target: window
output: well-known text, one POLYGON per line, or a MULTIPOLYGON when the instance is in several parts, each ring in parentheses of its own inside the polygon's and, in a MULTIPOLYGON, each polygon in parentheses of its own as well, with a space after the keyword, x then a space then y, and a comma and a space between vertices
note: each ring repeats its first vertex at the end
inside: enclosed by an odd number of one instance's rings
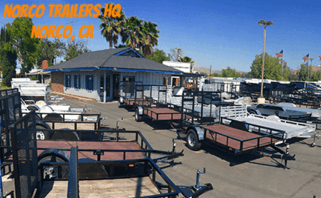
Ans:
POLYGON ((74 78, 74 87, 75 89, 79 89, 80 87, 80 75, 75 75, 74 78))
POLYGON ((65 75, 65 87, 71 87, 71 75, 65 75))
POLYGON ((92 91, 93 89, 93 75, 86 75, 86 89, 92 91))

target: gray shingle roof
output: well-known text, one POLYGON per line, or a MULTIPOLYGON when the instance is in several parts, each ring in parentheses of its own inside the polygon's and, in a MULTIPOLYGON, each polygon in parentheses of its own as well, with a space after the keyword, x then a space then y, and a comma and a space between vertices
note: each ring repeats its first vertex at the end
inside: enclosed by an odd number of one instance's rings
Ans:
POLYGON ((181 71, 165 65, 159 63, 149 59, 143 58, 115 55, 116 54, 122 51, 130 49, 129 46, 125 48, 121 48, 104 50, 84 53, 72 59, 67 61, 50 67, 46 69, 50 71, 54 70, 67 69, 81 69, 98 67, 101 68, 131 69, 142 70, 148 70, 163 71, 178 72, 182 73, 181 71))

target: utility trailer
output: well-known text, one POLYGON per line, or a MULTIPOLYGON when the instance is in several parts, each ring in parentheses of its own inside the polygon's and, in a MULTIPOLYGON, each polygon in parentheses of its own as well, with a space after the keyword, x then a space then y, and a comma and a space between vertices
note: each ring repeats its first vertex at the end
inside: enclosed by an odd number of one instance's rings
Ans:
MULTIPOLYGON (((222 150, 234 155, 239 155, 247 153, 259 156, 264 156, 282 159, 285 160, 284 168, 286 168, 288 160, 295 160, 295 156, 291 156, 288 151, 288 146, 285 152, 275 145, 281 141, 274 136, 281 136, 281 140, 284 143, 285 132, 281 130, 271 128, 238 121, 235 121, 227 126, 223 124, 226 119, 226 115, 240 116, 247 113, 245 106, 229 106, 227 107, 219 107, 217 108, 219 115, 214 118, 210 119, 207 117, 200 116, 194 117, 199 114, 194 112, 193 108, 191 112, 181 112, 182 117, 188 115, 187 119, 182 119, 180 123, 176 124, 178 127, 178 133, 182 133, 186 134, 187 144, 188 147, 193 150, 199 150, 203 142, 207 142, 222 150), (246 131, 247 128, 256 128, 260 131, 265 130, 268 134, 260 134, 246 131), (270 147, 278 154, 263 152, 261 149, 265 147, 270 147)), ((184 103, 189 101, 194 104, 195 96, 204 96, 204 94, 209 94, 209 92, 201 93, 203 92, 198 92, 192 93, 193 97, 192 98, 184 91, 182 101, 182 108, 184 107, 184 103)))
POLYGON ((180 112, 169 107, 167 103, 167 86, 163 85, 136 85, 136 94, 135 98, 138 99, 137 98, 141 101, 143 105, 136 106, 135 109, 135 120, 137 121, 141 121, 144 115, 153 120, 167 121, 172 120, 180 120, 181 118, 181 114, 180 112))
POLYGON ((101 128, 101 120, 103 119, 100 114, 89 114, 67 113, 49 113, 51 114, 43 113, 36 113, 36 136, 38 140, 58 139, 57 137, 61 136, 59 131, 55 130, 45 130, 48 129, 63 129, 74 130, 70 138, 79 140, 79 134, 75 130, 97 130, 97 138, 99 139, 100 135, 99 131, 101 128), (73 116, 74 120, 70 120, 71 116, 73 116))
POLYGON ((250 132, 254 132, 262 134, 268 134, 272 131, 275 137, 279 138, 283 138, 286 140, 293 138, 313 138, 314 140, 311 146, 315 146, 315 139, 321 137, 316 133, 316 124, 310 124, 281 119, 276 116, 264 116, 252 114, 248 114, 245 106, 236 106, 232 107, 221 108, 222 123, 229 125, 234 125, 234 122, 242 122, 246 128, 246 130, 250 132), (285 132, 283 136, 276 132, 280 130, 285 132))
POLYGON ((136 101, 139 105, 140 101, 137 99, 136 98, 136 93, 135 95, 136 89, 136 85, 142 85, 142 82, 140 81, 124 81, 120 82, 120 91, 119 95, 120 95, 118 102, 118 107, 120 108, 124 106, 134 106, 136 101))
POLYGON ((274 115, 278 116, 279 118, 289 120, 303 122, 312 121, 312 114, 307 111, 300 111, 294 108, 284 107, 282 105, 270 104, 261 104, 255 105, 257 104, 249 106, 248 105, 247 109, 250 114, 255 114, 267 116, 274 115))
POLYGON ((148 197, 175 197, 182 195, 185 197, 197 197, 208 191, 213 189, 212 184, 199 185, 199 174, 203 172, 198 170, 197 177, 197 182, 195 186, 178 186, 173 183, 158 166, 156 162, 168 162, 173 164, 173 159, 182 155, 182 152, 175 152, 175 141, 171 151, 154 150, 144 137, 139 131, 106 131, 106 135, 105 140, 100 142, 90 141, 83 142, 79 141, 76 142, 63 140, 57 141, 44 141, 36 140, 35 134, 35 113, 31 112, 14 123, 10 128, 10 132, 12 137, 15 191, 15 195, 20 198, 35 197, 148 197), (151 159, 152 155, 157 157, 151 159))

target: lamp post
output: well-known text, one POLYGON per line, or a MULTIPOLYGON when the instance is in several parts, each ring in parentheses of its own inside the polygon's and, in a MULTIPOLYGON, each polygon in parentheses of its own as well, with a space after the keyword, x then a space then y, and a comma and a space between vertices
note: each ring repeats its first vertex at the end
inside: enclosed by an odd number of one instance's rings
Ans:
POLYGON ((261 81, 262 79, 261 86, 261 96, 260 94, 261 102, 263 97, 264 99, 263 94, 263 84, 264 70, 264 66, 265 50, 265 46, 266 30, 266 26, 269 26, 273 24, 273 22, 271 21, 260 20, 258 23, 260 25, 264 25, 264 34, 263 49, 263 54, 262 69, 262 77, 261 81))

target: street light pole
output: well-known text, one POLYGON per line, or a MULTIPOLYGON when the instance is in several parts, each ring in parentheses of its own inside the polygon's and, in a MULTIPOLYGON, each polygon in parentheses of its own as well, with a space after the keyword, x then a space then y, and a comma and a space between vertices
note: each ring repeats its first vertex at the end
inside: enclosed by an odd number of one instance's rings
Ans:
POLYGON ((265 51, 265 47, 266 31, 266 26, 269 26, 273 24, 273 22, 271 21, 260 20, 258 23, 260 25, 264 25, 264 33, 263 48, 263 54, 262 69, 261 85, 261 91, 260 98, 264 98, 263 95, 263 85, 264 71, 264 67, 265 51))

